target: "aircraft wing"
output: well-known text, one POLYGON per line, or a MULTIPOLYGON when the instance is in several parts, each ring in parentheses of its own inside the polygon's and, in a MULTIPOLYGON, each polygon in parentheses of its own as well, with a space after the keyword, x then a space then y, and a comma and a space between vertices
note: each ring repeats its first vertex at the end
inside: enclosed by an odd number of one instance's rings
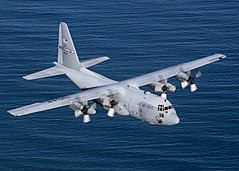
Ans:
POLYGON ((192 70, 217 61, 222 59, 226 58, 226 56, 222 54, 216 54, 214 55, 213 55, 196 60, 189 62, 184 63, 174 66, 170 67, 160 70, 146 74, 130 79, 124 81, 125 84, 130 85, 136 86, 138 87, 150 84, 154 82, 160 81, 177 75, 181 72, 187 72, 192 70))
POLYGON ((117 86, 103 86, 105 87, 101 87, 83 91, 79 93, 62 97, 58 98, 48 101, 40 103, 36 103, 8 111, 11 114, 15 116, 20 116, 29 114, 33 113, 47 110, 61 107, 70 105, 75 102, 83 102, 96 99, 101 97, 103 96, 107 96, 115 94, 116 94, 121 91, 120 90, 117 86))

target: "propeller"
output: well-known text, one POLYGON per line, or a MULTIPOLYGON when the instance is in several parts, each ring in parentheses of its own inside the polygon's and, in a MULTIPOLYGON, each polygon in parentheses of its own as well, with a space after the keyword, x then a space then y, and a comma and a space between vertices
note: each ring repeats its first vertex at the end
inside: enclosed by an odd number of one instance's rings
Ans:
POLYGON ((107 109, 108 109, 107 115, 110 117, 114 117, 115 111, 114 106, 118 104, 115 100, 113 100, 106 96, 107 97, 102 97, 101 100, 101 102, 104 108, 107 109))
POLYGON ((96 112, 96 103, 94 103, 90 106, 88 106, 88 102, 85 102, 81 104, 82 103, 75 102, 69 107, 72 108, 75 112, 75 117, 77 118, 81 116, 82 114, 83 116, 83 122, 86 123, 90 122, 90 117, 89 115, 97 113, 96 112))
POLYGON ((85 105, 82 110, 83 116, 83 123, 87 123, 91 121, 90 116, 91 115, 96 113, 96 109, 95 111, 96 107, 96 103, 93 103, 91 106, 85 105))
POLYGON ((164 79, 166 80, 162 80, 161 82, 155 82, 150 84, 149 86, 152 88, 154 88, 155 92, 162 92, 161 95, 162 98, 167 99, 167 95, 166 93, 167 91, 174 92, 176 91, 176 87, 173 85, 169 83, 167 83, 167 79, 164 79))
POLYGON ((196 76, 189 76, 191 75, 191 71, 189 71, 188 73, 187 71, 188 79, 181 81, 181 86, 184 90, 189 84, 190 86, 190 91, 193 92, 197 90, 197 85, 195 83, 195 79, 201 77, 202 75, 201 71, 199 71, 194 75, 196 76))
POLYGON ((115 111, 115 109, 113 107, 118 104, 115 100, 111 100, 110 103, 109 101, 110 107, 107 113, 108 116, 110 117, 114 117, 115 111))

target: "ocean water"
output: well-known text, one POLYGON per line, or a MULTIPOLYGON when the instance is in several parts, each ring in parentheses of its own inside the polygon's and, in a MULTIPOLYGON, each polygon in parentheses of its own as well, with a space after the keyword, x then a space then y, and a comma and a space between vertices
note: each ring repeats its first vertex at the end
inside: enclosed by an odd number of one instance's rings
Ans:
POLYGON ((239 76, 239 2, 235 1, 198 0, 168 1, 164 0, 120 1, 66 1, 62 0, 54 1, 21 0, 23 1, 3 0, 0 4, 0 34, 1 38, 0 59, 0 158, 0 170, 119 170, 239 170, 239 137, 238 133, 239 113, 239 76), (5 111, 35 102, 44 101, 81 91, 69 80, 63 76, 54 77, 32 81, 23 80, 22 76, 50 67, 57 55, 58 24, 62 21, 68 23, 79 57, 83 59, 105 55, 109 56, 111 60, 93 67, 93 70, 116 80, 122 80, 180 63, 217 53, 224 53, 228 59, 200 68, 204 76, 197 80, 198 92, 190 93, 188 89, 182 91, 177 80, 169 79, 178 88, 176 93, 169 93, 168 97, 175 107, 181 120, 180 124, 173 126, 155 126, 142 122, 131 117, 117 116, 109 119, 106 115, 106 111, 99 107, 89 124, 82 124, 82 118, 75 119, 73 112, 67 108, 56 109, 22 117, 13 117, 5 111))

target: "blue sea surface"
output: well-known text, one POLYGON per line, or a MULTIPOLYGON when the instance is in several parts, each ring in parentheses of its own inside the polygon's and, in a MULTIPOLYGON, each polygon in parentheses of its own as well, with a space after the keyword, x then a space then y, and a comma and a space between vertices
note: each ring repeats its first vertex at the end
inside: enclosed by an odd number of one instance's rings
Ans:
POLYGON ((181 0, 169 1, 165 0, 119 1, 81 1, 77 0, 69 1, 61 0, 55 1, 45 0, 41 1, 35 0, 2 0, 0 4, 0 60, 0 166, 0 170, 45 170, 112 170, 116 171, 127 170, 189 170, 239 170, 239 72, 239 2, 230 0, 226 1, 210 0, 181 0), (15 108, 79 92, 81 91, 65 76, 60 76, 31 81, 26 81, 22 77, 28 74, 53 66, 52 62, 56 60, 57 56, 58 26, 61 21, 66 22, 69 26, 78 54, 82 60, 105 55, 109 56, 111 60, 93 67, 91 69, 115 80, 123 80, 173 65, 218 53, 227 55, 226 59, 198 69, 203 72, 203 77, 197 79, 198 91, 190 93, 189 89, 181 90, 179 82, 172 78, 170 82, 177 86, 177 93, 168 93, 168 97, 175 107, 181 120, 180 124, 173 126, 154 126, 131 117, 117 115, 113 118, 108 118, 104 109, 97 107, 97 114, 91 117, 92 121, 88 124, 82 124, 82 118, 76 119, 72 111, 66 107, 42 112, 22 117, 14 117, 5 111, 15 108))

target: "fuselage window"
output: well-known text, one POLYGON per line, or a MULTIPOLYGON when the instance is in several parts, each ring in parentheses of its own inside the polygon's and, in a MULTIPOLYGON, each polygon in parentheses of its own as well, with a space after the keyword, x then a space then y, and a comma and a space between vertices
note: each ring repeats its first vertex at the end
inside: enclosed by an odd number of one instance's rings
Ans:
POLYGON ((160 117, 164 117, 164 114, 160 114, 160 117))

